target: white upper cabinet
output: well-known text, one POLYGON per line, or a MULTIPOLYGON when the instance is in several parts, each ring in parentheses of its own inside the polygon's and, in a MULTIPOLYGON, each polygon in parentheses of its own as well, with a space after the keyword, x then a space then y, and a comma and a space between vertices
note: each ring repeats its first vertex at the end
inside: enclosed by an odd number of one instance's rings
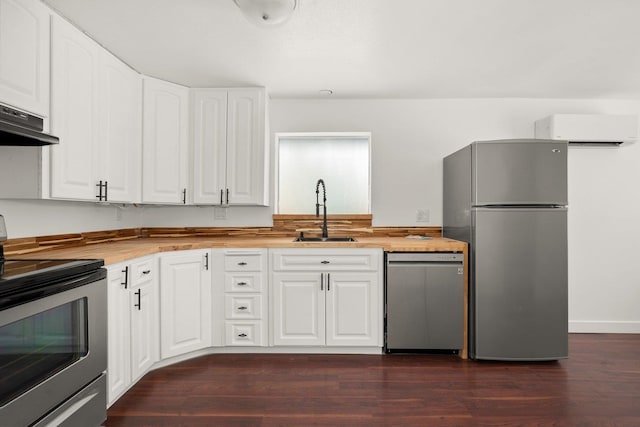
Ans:
POLYGON ((193 121, 193 142, 194 146, 193 171, 194 203, 199 204, 240 205, 268 205, 268 137, 266 129, 266 96, 264 88, 248 88, 246 89, 196 89, 192 91, 193 121))
POLYGON ((142 201, 148 203, 185 204, 187 199, 188 165, 188 101, 189 97, 188 88, 153 78, 144 77, 143 153, 142 201))
POLYGON ((142 93, 141 76, 101 47, 65 20, 54 15, 52 22, 52 107, 51 121, 52 133, 60 138, 60 144, 51 147, 51 198, 94 201, 135 202, 140 201, 141 99, 142 93))
POLYGON ((101 55, 99 104, 100 120, 100 152, 99 159, 100 171, 98 178, 106 182, 106 200, 114 202, 140 202, 141 184, 142 111, 142 76, 105 50, 101 55))
POLYGON ((49 117, 49 79, 50 73, 49 54, 50 48, 49 11, 42 3, 36 0, 0 0, 0 102, 32 113, 42 117, 49 117))
POLYGON ((52 133, 60 138, 60 143, 51 148, 51 198, 97 200, 96 182, 95 178, 98 158, 97 152, 99 139, 98 129, 98 69, 100 58, 100 47, 69 23, 55 15, 52 20, 52 107, 51 127, 52 133))
POLYGON ((226 186, 226 154, 227 90, 221 89, 200 89, 192 92, 193 136, 194 151, 193 168, 193 202, 201 204, 223 204, 226 186))

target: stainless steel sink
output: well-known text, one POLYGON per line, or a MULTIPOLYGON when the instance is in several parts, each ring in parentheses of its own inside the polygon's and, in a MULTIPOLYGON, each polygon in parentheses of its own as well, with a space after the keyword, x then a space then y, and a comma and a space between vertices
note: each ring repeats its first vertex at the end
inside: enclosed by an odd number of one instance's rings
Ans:
POLYGON ((329 237, 325 238, 319 237, 306 237, 302 236, 295 239, 294 242, 356 242, 356 239, 349 237, 329 237))

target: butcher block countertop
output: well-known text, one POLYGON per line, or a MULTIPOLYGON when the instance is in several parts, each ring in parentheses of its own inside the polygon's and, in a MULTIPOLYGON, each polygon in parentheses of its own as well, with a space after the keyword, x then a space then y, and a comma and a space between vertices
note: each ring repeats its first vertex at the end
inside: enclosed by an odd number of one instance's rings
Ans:
POLYGON ((381 248, 385 251, 404 252, 466 252, 466 243, 446 238, 419 239, 403 237, 356 237, 357 242, 294 242, 292 237, 247 237, 231 236, 229 237, 165 237, 139 238, 58 249, 54 249, 26 254, 17 254, 10 258, 85 259, 104 259, 106 265, 113 264, 148 255, 164 252, 194 249, 217 248, 381 248))

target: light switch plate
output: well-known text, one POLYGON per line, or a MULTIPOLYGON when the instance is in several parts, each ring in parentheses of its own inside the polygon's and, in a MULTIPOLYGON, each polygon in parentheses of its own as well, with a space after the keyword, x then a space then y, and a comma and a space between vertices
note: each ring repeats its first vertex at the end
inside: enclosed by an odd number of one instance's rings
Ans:
POLYGON ((429 209, 417 209, 416 214, 416 221, 419 222, 429 222, 430 220, 430 213, 429 209))
POLYGON ((217 220, 223 220, 227 219, 227 208, 225 207, 214 207, 214 219, 217 220))

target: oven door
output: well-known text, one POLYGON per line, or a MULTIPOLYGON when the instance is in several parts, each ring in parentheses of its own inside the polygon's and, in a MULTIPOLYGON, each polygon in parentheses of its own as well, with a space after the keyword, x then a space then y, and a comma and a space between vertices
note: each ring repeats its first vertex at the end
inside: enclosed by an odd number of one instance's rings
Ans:
POLYGON ((106 284, 104 278, 71 289, 4 310, 0 311, 0 419, 3 426, 29 426, 53 410, 100 376, 107 368, 106 284))

